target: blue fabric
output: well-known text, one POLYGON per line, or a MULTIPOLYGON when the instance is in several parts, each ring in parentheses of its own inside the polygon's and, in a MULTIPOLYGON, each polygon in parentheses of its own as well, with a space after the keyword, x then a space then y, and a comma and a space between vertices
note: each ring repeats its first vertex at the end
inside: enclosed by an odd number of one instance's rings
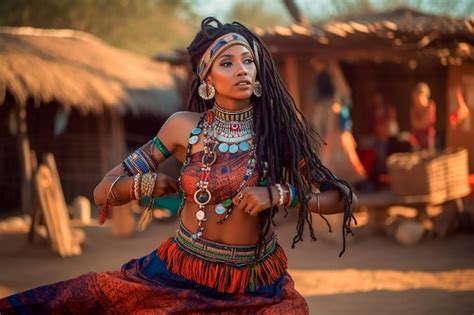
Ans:
MULTIPOLYGON (((137 266, 139 272, 143 277, 143 279, 163 285, 175 288, 194 289, 207 296, 220 299, 225 299, 232 296, 231 294, 221 293, 217 292, 214 288, 210 288, 199 284, 191 280, 187 279, 168 270, 166 262, 161 259, 155 250, 149 254, 138 259, 132 260, 122 266, 122 270, 129 271, 136 270, 137 266)), ((285 274, 284 272, 274 283, 264 286, 259 283, 259 288, 255 291, 246 290, 246 293, 255 295, 272 296, 278 296, 282 294, 282 286, 285 274)))

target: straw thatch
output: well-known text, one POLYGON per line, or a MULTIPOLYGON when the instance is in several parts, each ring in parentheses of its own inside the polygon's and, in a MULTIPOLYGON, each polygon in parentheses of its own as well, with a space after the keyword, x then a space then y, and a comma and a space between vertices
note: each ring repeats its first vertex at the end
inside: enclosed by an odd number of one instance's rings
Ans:
POLYGON ((389 60, 402 62, 408 60, 437 60, 444 65, 450 64, 459 65, 465 61, 474 62, 474 18, 457 18, 427 14, 404 8, 396 10, 330 19, 323 22, 307 26, 299 24, 294 24, 288 27, 276 25, 266 30, 256 28, 256 33, 260 35, 273 53, 280 54, 310 54, 314 56, 333 58, 350 61, 361 60, 389 60))
POLYGON ((130 111, 134 114, 169 114, 177 110, 180 102, 175 81, 167 64, 154 61, 108 45, 91 34, 72 30, 48 30, 25 27, 0 27, 0 105, 4 103, 7 91, 12 94, 18 104, 25 104, 29 98, 37 104, 57 102, 66 107, 73 107, 84 113, 102 113, 105 108, 112 108, 122 112, 130 111))

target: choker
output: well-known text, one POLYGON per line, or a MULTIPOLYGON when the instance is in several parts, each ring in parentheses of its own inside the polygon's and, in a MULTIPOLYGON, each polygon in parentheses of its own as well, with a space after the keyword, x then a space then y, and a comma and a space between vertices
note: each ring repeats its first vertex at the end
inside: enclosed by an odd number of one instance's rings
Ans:
POLYGON ((253 118, 253 106, 251 105, 248 107, 241 110, 236 111, 232 111, 221 108, 216 102, 213 110, 217 119, 223 122, 242 122, 250 120, 253 118))

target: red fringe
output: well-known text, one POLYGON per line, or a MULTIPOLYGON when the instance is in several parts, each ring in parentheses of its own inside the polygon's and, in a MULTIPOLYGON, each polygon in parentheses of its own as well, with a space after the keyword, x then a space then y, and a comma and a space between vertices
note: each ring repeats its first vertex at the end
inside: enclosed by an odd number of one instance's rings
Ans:
POLYGON ((237 267, 217 262, 210 262, 181 250, 173 239, 168 239, 163 243, 159 249, 158 255, 162 260, 167 262, 167 268, 174 273, 192 280, 201 285, 216 289, 219 293, 243 294, 248 286, 258 289, 259 285, 267 285, 276 281, 287 268, 287 258, 282 248, 278 245, 273 253, 268 256, 262 261, 256 263, 245 267, 237 267))
POLYGON ((108 216, 110 210, 110 206, 107 202, 105 205, 101 207, 98 219, 98 223, 101 225, 103 225, 105 222, 108 216))

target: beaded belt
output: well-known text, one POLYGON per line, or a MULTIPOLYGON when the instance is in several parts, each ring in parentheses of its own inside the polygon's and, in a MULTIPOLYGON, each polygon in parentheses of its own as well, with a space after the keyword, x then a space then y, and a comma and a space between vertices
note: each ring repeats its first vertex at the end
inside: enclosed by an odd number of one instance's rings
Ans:
MULTIPOLYGON (((182 250, 208 261, 219 262, 236 266, 245 266, 254 263, 255 259, 255 253, 256 245, 231 245, 215 242, 200 238, 193 240, 191 239, 193 233, 190 231, 180 222, 180 226, 176 233, 174 240, 182 250)), ((276 234, 273 234, 271 238, 267 240, 265 248, 262 251, 258 261, 264 260, 268 256, 274 252, 277 245, 277 241, 276 234)))

